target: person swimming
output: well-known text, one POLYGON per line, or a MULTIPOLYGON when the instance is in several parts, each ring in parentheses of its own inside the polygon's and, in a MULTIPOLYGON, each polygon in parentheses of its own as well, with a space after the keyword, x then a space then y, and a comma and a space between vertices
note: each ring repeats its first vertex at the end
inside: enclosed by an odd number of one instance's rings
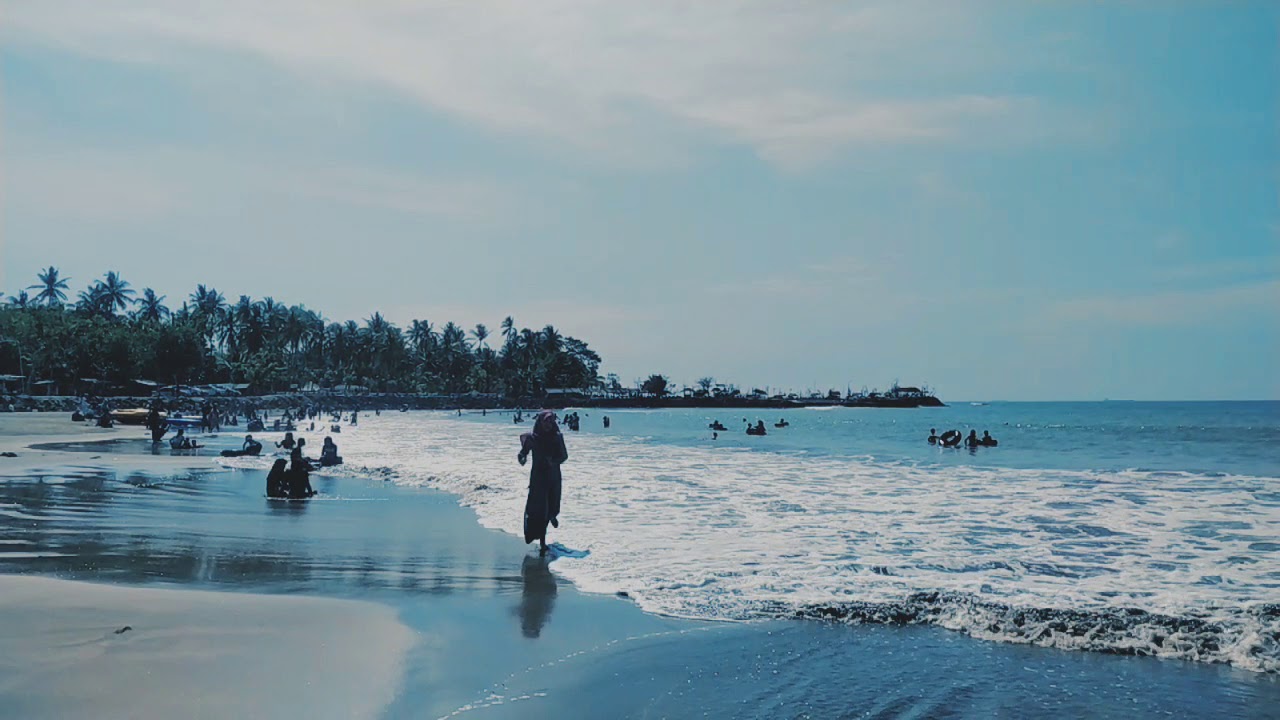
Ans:
POLYGON ((965 440, 966 447, 973 448, 979 447, 980 441, 975 430, 972 430, 965 440))
POLYGON ((780 418, 778 422, 773 425, 777 428, 782 428, 789 427, 789 422, 784 419, 785 418, 780 418))
POLYGON ((998 446, 998 441, 994 438, 990 436, 989 431, 984 431, 983 436, 979 442, 983 447, 994 447, 998 446))
POLYGON ((939 440, 935 427, 930 429, 930 434, 928 438, 928 443, 932 445, 938 444, 939 440))
POLYGON ((759 420, 755 426, 748 425, 746 432, 749 435, 762 436, 767 434, 767 431, 762 420, 759 420))

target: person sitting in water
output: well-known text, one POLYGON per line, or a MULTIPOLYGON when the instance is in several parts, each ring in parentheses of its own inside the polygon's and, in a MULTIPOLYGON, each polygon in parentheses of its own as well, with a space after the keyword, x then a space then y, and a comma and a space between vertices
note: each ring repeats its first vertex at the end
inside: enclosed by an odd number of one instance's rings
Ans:
POLYGON ((320 459, 320 463, 321 467, 329 467, 342 464, 343 460, 338 454, 338 449, 331 437, 326 437, 323 444, 320 459))
POLYGON ((775 428, 784 428, 789 426, 789 422, 782 418, 775 424, 775 428))
POLYGON ((177 450, 183 450, 196 449, 202 446, 186 437, 184 428, 179 428, 174 436, 170 441, 171 448, 177 450))
POLYGON ((611 420, 609 416, 603 416, 603 427, 606 429, 610 428, 611 424, 611 420))
POLYGON ((283 440, 276 443, 277 447, 291 452, 295 446, 295 440, 292 432, 286 432, 283 440))
POLYGON ((972 448, 976 448, 980 445, 980 441, 977 435, 976 430, 971 430, 969 435, 965 441, 966 447, 972 448))
POLYGON ((266 493, 268 498, 285 498, 289 496, 289 492, 287 472, 287 461, 283 459, 277 459, 274 464, 267 477, 266 484, 266 493))
POLYGON ((990 436, 989 431, 984 431, 983 436, 980 441, 980 444, 985 447, 994 447, 998 446, 998 441, 994 438, 990 436))
POLYGON ((299 438, 290 455, 291 461, 295 467, 299 465, 306 467, 309 470, 313 468, 313 464, 311 460, 305 457, 304 452, 305 442, 305 438, 299 438))
POLYGON ((726 431, 729 429, 720 422, 721 421, 716 420, 716 421, 709 425, 710 429, 718 432, 722 431, 726 431))
POLYGON ((767 434, 767 431, 762 420, 757 422, 757 425, 753 426, 749 425, 746 432, 750 435, 755 435, 762 436, 767 434))
POLYGON ((954 448, 959 446, 963 438, 962 434, 958 430, 952 429, 945 432, 940 438, 943 447, 954 448))
POLYGON ((930 428, 930 435, 928 438, 928 443, 932 445, 938 444, 939 440, 937 433, 935 428, 930 428))
POLYGON ((288 496, 293 499, 307 498, 316 494, 309 483, 309 475, 311 468, 311 462, 301 454, 306 441, 300 439, 292 452, 290 467, 287 474, 288 486, 288 496))

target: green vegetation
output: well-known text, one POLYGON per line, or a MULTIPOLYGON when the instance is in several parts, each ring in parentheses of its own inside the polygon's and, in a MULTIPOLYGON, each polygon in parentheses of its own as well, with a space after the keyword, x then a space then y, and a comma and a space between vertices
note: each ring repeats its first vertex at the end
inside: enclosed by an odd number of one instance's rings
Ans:
POLYGON ((0 312, 0 374, 22 375, 28 383, 46 379, 68 386, 85 377, 122 385, 139 378, 181 384, 248 383, 254 392, 274 392, 312 383, 325 388, 358 384, 377 392, 493 393, 512 398, 539 397, 547 387, 586 388, 597 384, 600 358, 584 341, 560 334, 551 324, 539 330, 517 327, 510 315, 502 321, 500 348, 490 348, 488 327, 479 324, 469 332, 450 321, 438 330, 428 320, 414 320, 406 332, 375 313, 363 322, 334 323, 304 306, 285 306, 268 297, 255 301, 246 295, 229 304, 218 290, 201 285, 174 311, 150 287, 139 293, 113 271, 78 294, 75 304, 67 304, 68 280, 53 266, 38 275, 39 283, 10 297, 0 312))

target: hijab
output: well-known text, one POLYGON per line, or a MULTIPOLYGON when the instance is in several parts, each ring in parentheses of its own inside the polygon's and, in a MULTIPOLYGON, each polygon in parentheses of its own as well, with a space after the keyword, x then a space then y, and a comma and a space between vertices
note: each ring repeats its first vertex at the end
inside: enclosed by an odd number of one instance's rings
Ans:
POLYGON ((532 432, 521 434, 522 447, 530 447, 535 443, 544 443, 555 439, 559 432, 555 413, 549 410, 545 410, 538 413, 533 424, 532 432))

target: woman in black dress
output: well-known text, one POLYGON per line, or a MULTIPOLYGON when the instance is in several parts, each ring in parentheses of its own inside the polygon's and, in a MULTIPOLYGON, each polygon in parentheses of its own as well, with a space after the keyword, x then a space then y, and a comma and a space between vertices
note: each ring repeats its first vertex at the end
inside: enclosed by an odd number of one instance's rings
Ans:
POLYGON ((529 489, 524 516, 524 533, 526 544, 536 539, 540 542, 540 555, 547 552, 546 536, 547 524, 558 528, 558 516, 560 509, 562 478, 560 466, 568 457, 564 439, 557 424, 555 412, 543 411, 536 418, 532 432, 521 435, 521 448, 517 459, 523 466, 531 453, 534 458, 530 473, 529 489))

